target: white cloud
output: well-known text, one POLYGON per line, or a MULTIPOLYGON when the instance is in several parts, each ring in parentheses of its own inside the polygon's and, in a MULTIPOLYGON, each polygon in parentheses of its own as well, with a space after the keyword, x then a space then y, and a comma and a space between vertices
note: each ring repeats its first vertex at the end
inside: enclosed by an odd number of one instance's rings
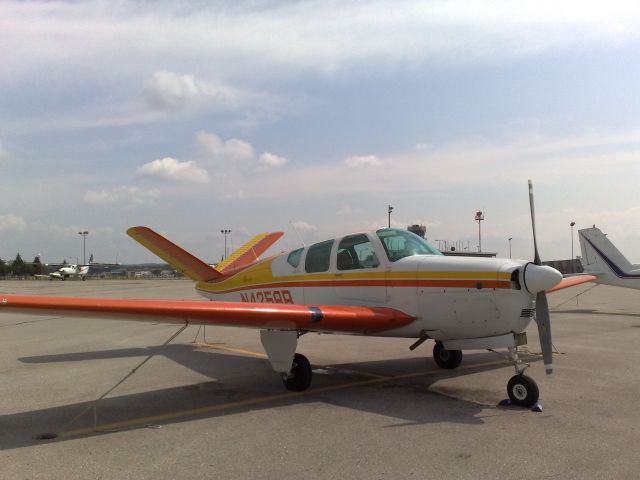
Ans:
MULTIPOLYGON (((288 72, 337 72, 363 63, 412 66, 425 61, 446 61, 457 64, 478 61, 493 62, 497 60, 584 45, 616 46, 638 39, 640 11, 634 1, 568 1, 561 4, 551 0, 508 2, 458 0, 430 2, 409 0, 397 5, 381 0, 362 2, 344 2, 339 0, 265 3, 256 9, 254 2, 226 7, 218 2, 180 2, 178 7, 172 2, 153 3, 154 8, 141 8, 138 2, 109 2, 102 0, 82 2, 60 2, 5 0, 0 5, 3 64, 0 81, 19 82, 22 76, 52 68, 73 74, 78 66, 100 78, 103 73, 112 76, 110 65, 118 65, 118 74, 147 69, 149 65, 185 65, 189 59, 202 70, 218 71, 219 78, 228 78, 252 71, 264 76, 279 77, 288 72)), ((190 95, 203 89, 196 83, 179 91, 190 95)))
POLYGON ((210 160, 219 162, 224 161, 242 161, 254 159, 255 155, 253 146, 248 142, 234 138, 224 141, 215 134, 199 131, 196 135, 197 141, 210 160))
POLYGON ((283 166, 289 162, 287 158, 266 152, 259 156, 258 162, 260 167, 267 168, 279 168, 283 166))
POLYGON ((336 215, 341 216, 345 216, 358 215, 362 213, 362 209, 357 207, 351 207, 347 205, 340 208, 336 211, 336 215))
POLYGON ((166 71, 161 71, 155 73, 151 79, 147 83, 143 91, 143 95, 151 106, 162 109, 177 109, 196 104, 202 101, 206 95, 202 86, 193 75, 186 75, 180 76, 174 73, 166 71))
POLYGON ((367 155, 365 156, 351 156, 345 159, 345 164, 348 168, 355 169, 377 168, 381 167, 392 166, 392 159, 382 159, 374 155, 367 155))
POLYGON ((238 190, 236 191, 235 191, 225 195, 224 198, 228 200, 244 200, 247 198, 247 194, 242 190, 238 190))
MULTIPOLYGON (((215 166, 216 175, 224 177, 226 183, 242 182, 248 175, 278 169, 289 163, 289 159, 269 152, 265 152, 257 156, 255 149, 249 142, 236 138, 224 140, 215 134, 200 131, 195 134, 197 142, 210 163, 215 166)), ((238 192, 233 192, 224 198, 234 198, 238 192)))
POLYGON ((0 215, 0 231, 24 231, 27 226, 25 219, 22 217, 11 214, 0 215))
POLYGON ((434 145, 430 143, 417 143, 414 147, 415 150, 429 150, 434 148, 434 145))
POLYGON ((148 104, 153 108, 173 111, 191 107, 207 106, 219 109, 233 108, 238 106, 243 94, 239 91, 226 86, 212 84, 204 81, 193 75, 181 75, 168 71, 157 71, 145 85, 142 93, 148 104))
POLYGON ((292 221, 291 224, 295 229, 296 231, 301 232, 313 232, 319 229, 315 226, 309 223, 304 221, 299 220, 297 221, 292 221))
POLYGON ((155 189, 145 190, 130 186, 123 186, 107 190, 89 191, 84 195, 83 199, 85 203, 90 204, 99 205, 121 203, 130 203, 142 205, 153 205, 156 199, 159 195, 159 191, 155 189))
POLYGON ((280 171, 267 182, 258 177, 245 177, 236 187, 252 193, 254 198, 305 198, 349 194, 385 195, 402 193, 445 192, 453 186, 485 189, 518 185, 530 178, 537 182, 565 184, 568 177, 577 185, 592 179, 615 177, 621 179, 639 178, 640 173, 640 129, 613 134, 585 135, 558 138, 524 134, 514 138, 485 140, 478 138, 438 145, 426 151, 415 151, 412 146, 393 154, 393 169, 379 170, 391 164, 389 160, 382 159, 375 155, 351 157, 343 162, 306 165, 302 164, 280 171), (309 179, 323 188, 309 189, 309 179), (351 169, 358 171, 355 178, 351 169))
MULTIPOLYGON (((47 234, 54 235, 61 238, 68 237, 78 237, 78 232, 86 230, 87 226, 50 224, 45 227, 47 234)), ((105 235, 110 235, 114 233, 114 229, 109 226, 100 226, 102 227, 91 228, 89 231, 89 237, 94 239, 98 236, 105 235)))
POLYGON ((8 159, 10 155, 9 154, 8 150, 0 143, 0 161, 8 159))
POLYGON ((193 161, 186 161, 182 162, 170 157, 165 157, 145 164, 136 170, 136 176, 162 180, 167 181, 174 181, 194 183, 208 183, 210 179, 208 172, 200 167, 193 161))

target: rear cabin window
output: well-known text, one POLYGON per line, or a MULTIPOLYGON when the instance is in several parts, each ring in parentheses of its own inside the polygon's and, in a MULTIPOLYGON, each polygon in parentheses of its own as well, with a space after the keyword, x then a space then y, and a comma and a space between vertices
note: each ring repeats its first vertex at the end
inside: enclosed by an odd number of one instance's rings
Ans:
POLYGON ((303 248, 302 248, 295 250, 290 253, 287 258, 287 263, 289 263, 292 267, 297 268, 300 262, 302 253, 303 252, 303 248))
POLYGON ((353 270, 358 269, 371 268, 379 266, 379 262, 375 253, 371 242, 365 234, 357 234, 344 237, 338 245, 336 266, 338 270, 353 270))
POLYGON ((305 259, 305 271, 308 273, 315 273, 328 271, 330 264, 331 251, 334 241, 335 240, 329 240, 315 244, 309 247, 305 259))

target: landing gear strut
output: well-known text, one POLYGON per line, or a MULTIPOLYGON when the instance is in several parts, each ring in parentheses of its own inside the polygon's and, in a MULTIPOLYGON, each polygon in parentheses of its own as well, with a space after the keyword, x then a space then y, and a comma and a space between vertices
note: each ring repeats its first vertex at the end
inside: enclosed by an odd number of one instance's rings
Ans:
POLYGON ((453 369, 457 368, 460 364, 462 360, 462 350, 449 350, 445 349, 441 341, 436 341, 433 351, 433 356, 434 360, 439 367, 446 369, 453 369))
POLYGON ((312 369, 309 361, 304 355, 296 353, 294 356, 290 373, 282 373, 282 380, 284 385, 288 390, 300 392, 305 390, 310 386, 312 378, 312 369))

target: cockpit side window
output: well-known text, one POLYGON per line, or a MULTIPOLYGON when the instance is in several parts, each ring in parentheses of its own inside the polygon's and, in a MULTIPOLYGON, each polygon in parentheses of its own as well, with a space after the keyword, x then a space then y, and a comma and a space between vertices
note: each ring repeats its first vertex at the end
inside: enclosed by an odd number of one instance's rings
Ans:
POLYGON ((300 248, 289 253, 288 257, 287 258, 287 263, 289 263, 292 267, 297 268, 300 262, 302 253, 304 248, 300 248))
POLYGON ((330 265, 331 251, 334 241, 335 240, 330 240, 322 242, 310 246, 307 252, 305 260, 305 271, 308 273, 315 273, 328 271, 330 265))
POLYGON ((379 262, 376 255, 370 240, 365 234, 355 234, 343 238, 340 243, 337 250, 337 257, 336 264, 338 270, 351 270, 369 268, 373 268, 379 266, 379 262))
POLYGON ((381 241, 387 255, 390 261, 394 262, 408 256, 419 255, 441 255, 443 254, 425 240, 411 232, 398 229, 381 229, 376 232, 381 241))

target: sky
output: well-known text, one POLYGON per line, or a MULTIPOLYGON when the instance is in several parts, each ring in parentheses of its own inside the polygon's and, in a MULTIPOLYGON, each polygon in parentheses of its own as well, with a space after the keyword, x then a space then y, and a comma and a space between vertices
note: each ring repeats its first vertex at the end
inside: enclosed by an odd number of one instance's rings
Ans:
POLYGON ((0 258, 11 260, 19 253, 27 262, 39 254, 43 262, 82 261, 92 253, 95 261, 129 263, 158 260, 125 234, 127 227, 147 225, 208 262, 218 261, 223 254, 226 228, 229 251, 263 231, 285 231, 273 252, 337 236, 387 226, 387 206, 392 205, 391 226, 426 225, 428 238, 437 245, 444 239, 477 251, 479 240, 475 212, 483 209, 482 249, 508 257, 510 237, 513 258, 534 258, 527 181, 533 180, 539 250, 543 260, 571 258, 572 246, 578 255, 577 229, 597 225, 633 263, 640 263, 640 4, 636 1, 350 1, 242 1, 27 1, 3 0, 0 9, 0 258))

